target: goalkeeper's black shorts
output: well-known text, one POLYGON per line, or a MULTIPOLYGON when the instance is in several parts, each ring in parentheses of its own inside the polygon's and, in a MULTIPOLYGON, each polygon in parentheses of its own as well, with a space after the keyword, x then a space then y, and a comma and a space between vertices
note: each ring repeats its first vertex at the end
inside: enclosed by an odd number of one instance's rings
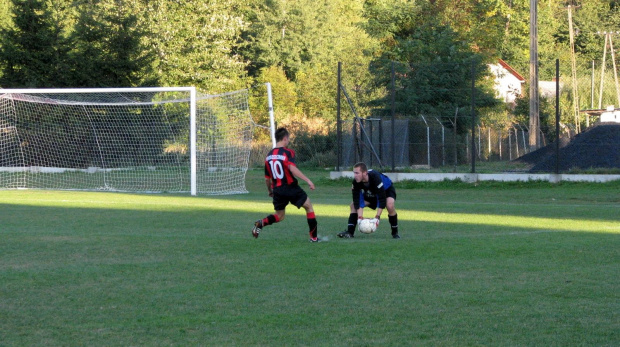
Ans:
MULTIPOLYGON (((360 207, 362 208, 367 207, 374 210, 377 208, 378 200, 379 199, 375 196, 377 195, 368 196, 370 195, 363 193, 365 192, 360 192, 363 198, 361 202, 360 203, 360 207)), ((392 185, 385 190, 386 198, 390 197, 396 200, 396 193, 395 189, 393 185, 392 185)))
POLYGON ((306 201, 308 197, 305 191, 298 185, 292 186, 285 186, 277 187, 273 189, 273 204, 276 211, 280 210, 284 210, 289 203, 290 203, 297 207, 298 209, 301 208, 306 201))

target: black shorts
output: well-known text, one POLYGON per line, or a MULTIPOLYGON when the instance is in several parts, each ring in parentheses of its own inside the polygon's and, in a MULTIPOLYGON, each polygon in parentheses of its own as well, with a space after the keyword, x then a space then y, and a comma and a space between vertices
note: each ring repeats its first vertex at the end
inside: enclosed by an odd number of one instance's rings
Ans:
POLYGON ((301 208, 306 201, 308 197, 306 193, 298 184, 294 186, 287 186, 277 187, 273 189, 273 203, 275 211, 284 210, 286 206, 290 203, 297 207, 298 209, 301 208))
MULTIPOLYGON (((360 207, 365 208, 363 207, 368 207, 374 210, 377 208, 378 199, 374 194, 372 197, 367 195, 368 194, 363 194, 363 199, 364 201, 360 203, 360 207), (365 203, 367 202, 368 204, 365 203)), ((390 197, 396 200, 396 193, 395 189, 393 185, 392 185, 385 190, 386 198, 386 199, 390 197)))

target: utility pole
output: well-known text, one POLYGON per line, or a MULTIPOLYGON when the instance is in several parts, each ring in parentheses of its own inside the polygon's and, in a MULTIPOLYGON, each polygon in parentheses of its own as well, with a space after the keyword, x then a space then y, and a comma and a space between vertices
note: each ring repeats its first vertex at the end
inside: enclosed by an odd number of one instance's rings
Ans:
MULTIPOLYGON (((572 16, 572 8, 577 8, 581 6, 568 5, 567 9, 568 11, 569 33, 570 44, 571 52, 571 64, 572 76, 571 80, 572 84, 573 108, 576 130, 578 133, 581 132, 580 123, 580 119, 579 114, 580 110, 578 93, 577 78, 576 74, 577 74, 576 62, 574 44, 574 34, 572 16)), ((585 119, 589 120, 588 118, 585 119)))
POLYGON ((539 88, 538 84, 539 79, 538 74, 538 43, 537 20, 537 0, 530 0, 530 72, 529 81, 530 85, 529 90, 530 101, 529 114, 529 145, 531 150, 535 150, 538 149, 540 141, 539 120, 539 88))

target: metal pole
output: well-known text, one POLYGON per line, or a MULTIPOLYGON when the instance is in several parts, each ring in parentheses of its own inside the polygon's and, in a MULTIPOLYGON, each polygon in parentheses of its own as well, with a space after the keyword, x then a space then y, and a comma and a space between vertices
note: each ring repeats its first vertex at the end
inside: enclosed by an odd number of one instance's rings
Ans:
POLYGON ((395 92, 396 94, 395 85, 395 64, 393 60, 391 63, 391 155, 392 171, 395 171, 395 138, 396 140, 395 133, 395 92))
POLYGON ((436 117, 435 116, 436 121, 440 124, 442 131, 442 166, 445 166, 445 128, 442 122, 436 117))
POLYGON ((427 126, 427 162, 430 169, 431 165, 431 155, 430 151, 431 147, 430 140, 430 127, 427 126))
POLYGON ((342 143, 342 130, 341 109, 341 91, 340 87, 341 83, 341 73, 342 63, 338 61, 337 72, 337 162, 336 171, 341 171, 342 143))
POLYGON ((378 134, 379 140, 379 157, 382 159, 384 159, 383 154, 383 136, 382 138, 383 132, 383 128, 382 123, 383 125, 383 120, 382 118, 378 120, 379 126, 379 136, 378 134))
POLYGON ((442 124, 442 166, 445 166, 445 129, 442 124))
POLYGON ((591 104, 590 108, 593 109, 594 109, 594 87, 595 69, 595 62, 596 61, 592 60, 592 64, 591 81, 591 104))
POLYGON ((270 118, 270 131, 272 142, 272 147, 275 148, 276 146, 275 131, 276 131, 275 127, 275 123, 273 107, 272 98, 272 92, 271 85, 268 81, 266 84, 267 90, 269 118, 270 118))
POLYGON ((555 133, 556 131, 555 138, 555 174, 559 174, 559 160, 560 138, 559 134, 560 130, 560 111, 559 106, 560 94, 559 78, 560 80, 559 63, 559 59, 556 59, 556 95, 555 106, 556 110, 555 121, 555 133))
POLYGON ((491 148, 492 143, 491 140, 491 127, 489 127, 487 132, 488 134, 488 160, 490 161, 492 151, 491 148))
POLYGON ((537 149, 539 145, 539 140, 537 136, 540 123, 539 116, 539 91, 538 46, 537 8, 538 0, 530 0, 530 69, 529 84, 530 82, 529 93, 530 98, 529 107, 529 122, 532 132, 529 136, 529 141, 531 147, 537 149))
POLYGON ((192 87, 190 90, 190 193, 193 197, 197 195, 197 148, 196 144, 197 138, 197 128, 196 124, 197 108, 197 95, 196 88, 192 87))
POLYGON ((606 58, 607 50, 607 37, 608 37, 606 32, 604 32, 605 38, 603 57, 601 67, 601 72, 600 87, 599 96, 598 109, 602 109, 602 104, 603 92, 605 73, 606 58))
POLYGON ((508 136, 509 144, 508 142, 509 154, 509 160, 512 160, 512 133, 509 127, 508 132, 508 136))
POLYGON ((610 33, 609 36, 609 40, 612 64, 614 73, 614 78, 616 90, 618 104, 620 105, 620 84, 618 78, 617 69, 614 50, 612 39, 612 33, 610 33))
POLYGON ((518 131, 515 126, 513 128, 515 132, 515 137, 516 153, 516 154, 517 159, 520 155, 519 154, 518 135, 518 131))
MULTIPOLYGON (((369 127, 368 135, 368 139, 371 144, 374 142, 373 135, 373 121, 372 119, 368 119, 368 129, 369 127)), ((370 167, 372 167, 374 166, 372 154, 370 157, 370 167)))
POLYGON ((475 126, 476 122, 475 105, 475 60, 472 60, 471 71, 471 123, 472 121, 471 128, 471 173, 475 173, 475 161, 476 163, 475 154, 476 153, 475 146, 475 126))
POLYGON ((481 128, 482 127, 478 126, 478 158, 481 159, 481 128))
POLYGON ((572 15, 572 5, 568 5, 569 38, 570 42, 571 52, 571 72, 572 70, 571 79, 572 85, 573 105, 573 109, 575 122, 578 132, 581 132, 581 129, 579 113, 580 108, 579 103, 579 99, 577 81, 577 75, 575 54, 574 43, 574 35, 572 15))
POLYGON ((502 136, 501 127, 498 131, 498 144, 499 156, 500 162, 502 159, 502 136))
MULTIPOLYGON (((531 150, 531 148, 528 149, 527 145, 526 144, 524 129, 521 127, 520 126, 521 130, 523 143, 523 153, 525 154, 530 152, 531 150)), ((529 135, 529 132, 528 133, 529 135)))

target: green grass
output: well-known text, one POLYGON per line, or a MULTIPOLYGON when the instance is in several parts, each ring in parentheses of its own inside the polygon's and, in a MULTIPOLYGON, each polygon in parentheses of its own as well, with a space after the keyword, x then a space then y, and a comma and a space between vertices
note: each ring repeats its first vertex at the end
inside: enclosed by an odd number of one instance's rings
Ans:
POLYGON ((397 183, 397 205, 402 240, 391 240, 386 217, 376 233, 345 241, 334 237, 346 224, 351 191, 348 182, 327 180, 325 171, 306 172, 318 186, 311 194, 319 223, 319 234, 330 240, 316 244, 309 243, 303 211, 288 207, 286 220, 265 229, 258 240, 251 237, 250 224, 273 210, 259 170, 252 170, 247 177, 250 194, 218 197, 46 191, 0 191, 0 346, 164 346, 273 346, 296 345, 327 346, 363 346, 458 345, 515 346, 620 345, 620 183, 593 184, 532 182, 516 184, 439 182, 435 184, 397 183))

